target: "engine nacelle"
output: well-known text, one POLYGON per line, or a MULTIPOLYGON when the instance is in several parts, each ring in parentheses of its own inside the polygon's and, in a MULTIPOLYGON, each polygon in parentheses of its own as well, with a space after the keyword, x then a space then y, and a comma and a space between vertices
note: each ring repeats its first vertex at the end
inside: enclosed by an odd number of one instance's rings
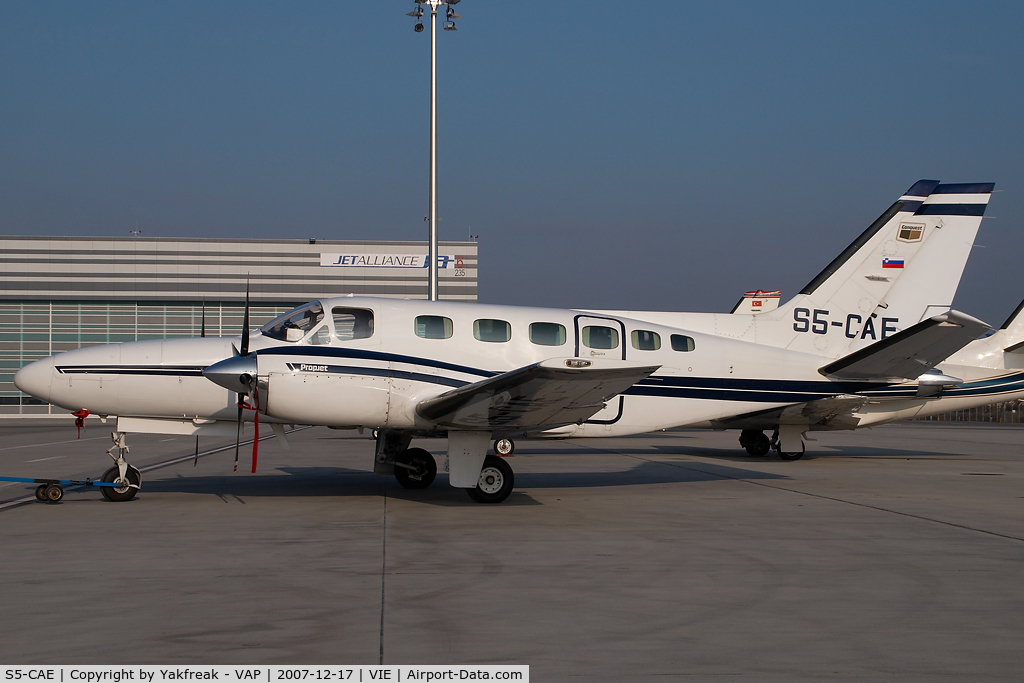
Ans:
POLYGON ((268 416, 287 422, 303 424, 310 423, 341 427, 358 427, 379 428, 385 426, 388 418, 390 382, 387 376, 344 375, 315 370, 313 371, 271 372, 266 375, 266 396, 261 388, 260 403, 268 416))

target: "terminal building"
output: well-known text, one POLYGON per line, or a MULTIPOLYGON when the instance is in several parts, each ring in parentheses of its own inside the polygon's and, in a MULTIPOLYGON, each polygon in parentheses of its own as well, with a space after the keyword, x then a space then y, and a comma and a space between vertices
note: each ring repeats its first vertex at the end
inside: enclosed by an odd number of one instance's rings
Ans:
MULTIPOLYGON (((428 298, 427 242, 167 238, 61 237, 0 237, 0 416, 61 415, 67 412, 20 393, 13 383, 13 374, 30 361, 82 346, 149 339, 198 336, 204 323, 207 336, 240 335, 247 281, 250 293, 250 325, 255 328, 295 306, 319 298, 351 294, 420 299, 428 298)), ((440 242, 438 252, 440 299, 477 301, 477 242, 440 242)))

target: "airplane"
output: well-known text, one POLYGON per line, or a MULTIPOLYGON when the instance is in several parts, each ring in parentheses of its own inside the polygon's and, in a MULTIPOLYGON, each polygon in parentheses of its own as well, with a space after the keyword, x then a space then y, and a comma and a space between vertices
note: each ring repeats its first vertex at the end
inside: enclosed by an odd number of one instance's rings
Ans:
MULTIPOLYGON (((375 430, 374 470, 413 490, 431 485, 438 465, 428 451, 409 447, 414 437, 448 437, 445 465, 450 484, 480 503, 501 503, 514 488, 514 473, 504 459, 488 453, 492 439, 499 454, 513 437, 543 438, 620 436, 720 421, 825 401, 856 401, 916 380, 923 386, 934 386, 931 378, 917 379, 990 328, 985 323, 957 311, 945 310, 898 329, 905 319, 885 314, 906 266, 918 256, 941 260, 947 253, 928 247, 960 229, 977 231, 992 184, 944 186, 923 180, 906 193, 796 297, 774 311, 758 314, 748 327, 756 330, 701 329, 594 311, 348 296, 314 301, 290 311, 249 334, 247 301, 241 337, 156 340, 86 347, 36 361, 19 370, 14 381, 21 391, 66 409, 118 416, 115 436, 133 433, 236 435, 236 449, 243 420, 268 423, 283 441, 285 423, 375 430), (889 272, 887 264, 898 261, 905 267, 889 272), (852 340, 866 344, 848 354, 852 340)), ((141 474, 126 462, 122 448, 102 480, 120 485, 101 489, 109 500, 129 500, 141 487, 141 474)), ((812 422, 778 421, 777 447, 781 458, 795 461, 804 454, 803 436, 812 422)), ((920 299, 906 294, 898 302, 920 299)))

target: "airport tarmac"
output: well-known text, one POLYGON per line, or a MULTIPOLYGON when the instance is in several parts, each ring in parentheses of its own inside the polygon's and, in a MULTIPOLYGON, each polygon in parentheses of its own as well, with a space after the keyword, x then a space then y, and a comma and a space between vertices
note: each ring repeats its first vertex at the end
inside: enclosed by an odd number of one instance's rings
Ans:
MULTIPOLYGON (((238 473, 232 473, 233 447, 191 461, 191 437, 129 436, 130 462, 143 468, 184 460, 145 471, 142 492, 130 503, 107 503, 96 489, 69 490, 62 503, 2 506, 32 495, 33 486, 13 483, 0 487, 0 661, 7 664, 184 664, 227 663, 372 664, 529 664, 535 681, 796 680, 1019 680, 1024 665, 1024 427, 915 423, 817 435, 800 462, 750 457, 738 449, 736 432, 681 431, 606 440, 519 443, 513 459, 517 489, 504 504, 484 507, 448 485, 443 473, 429 490, 412 492, 370 472, 373 443, 368 435, 314 428, 292 433, 287 453, 272 439, 261 442, 258 474, 249 473, 251 450, 243 448, 238 473)), ((77 441, 70 419, 62 423, 6 422, 0 453, 0 476, 97 478, 108 466, 109 427, 93 422, 77 441)), ((443 440, 419 441, 443 462, 443 440)), ((229 443, 211 438, 200 443, 202 453, 229 443)))

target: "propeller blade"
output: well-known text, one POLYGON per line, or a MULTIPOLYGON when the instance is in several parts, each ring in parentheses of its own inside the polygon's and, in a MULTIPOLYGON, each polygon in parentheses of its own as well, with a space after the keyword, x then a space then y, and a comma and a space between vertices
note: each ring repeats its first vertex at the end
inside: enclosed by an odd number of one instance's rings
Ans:
POLYGON ((238 415, 237 422, 236 441, 235 452, 234 471, 237 472, 240 438, 242 427, 243 407, 242 400, 242 396, 238 394, 238 415))
POLYGON ((199 437, 197 433, 196 437, 195 454, 194 464, 194 468, 196 466, 198 461, 199 447, 199 437))
POLYGON ((202 303, 201 331, 201 338, 205 338, 205 298, 204 296, 202 303))
POLYGON ((256 473, 257 463, 257 456, 259 440, 259 408, 258 387, 253 388, 253 407, 255 408, 254 423, 254 436, 252 456, 252 473, 256 473))
POLYGON ((242 356, 248 356, 249 338, 249 281, 247 276, 246 294, 243 321, 240 354, 242 356))

